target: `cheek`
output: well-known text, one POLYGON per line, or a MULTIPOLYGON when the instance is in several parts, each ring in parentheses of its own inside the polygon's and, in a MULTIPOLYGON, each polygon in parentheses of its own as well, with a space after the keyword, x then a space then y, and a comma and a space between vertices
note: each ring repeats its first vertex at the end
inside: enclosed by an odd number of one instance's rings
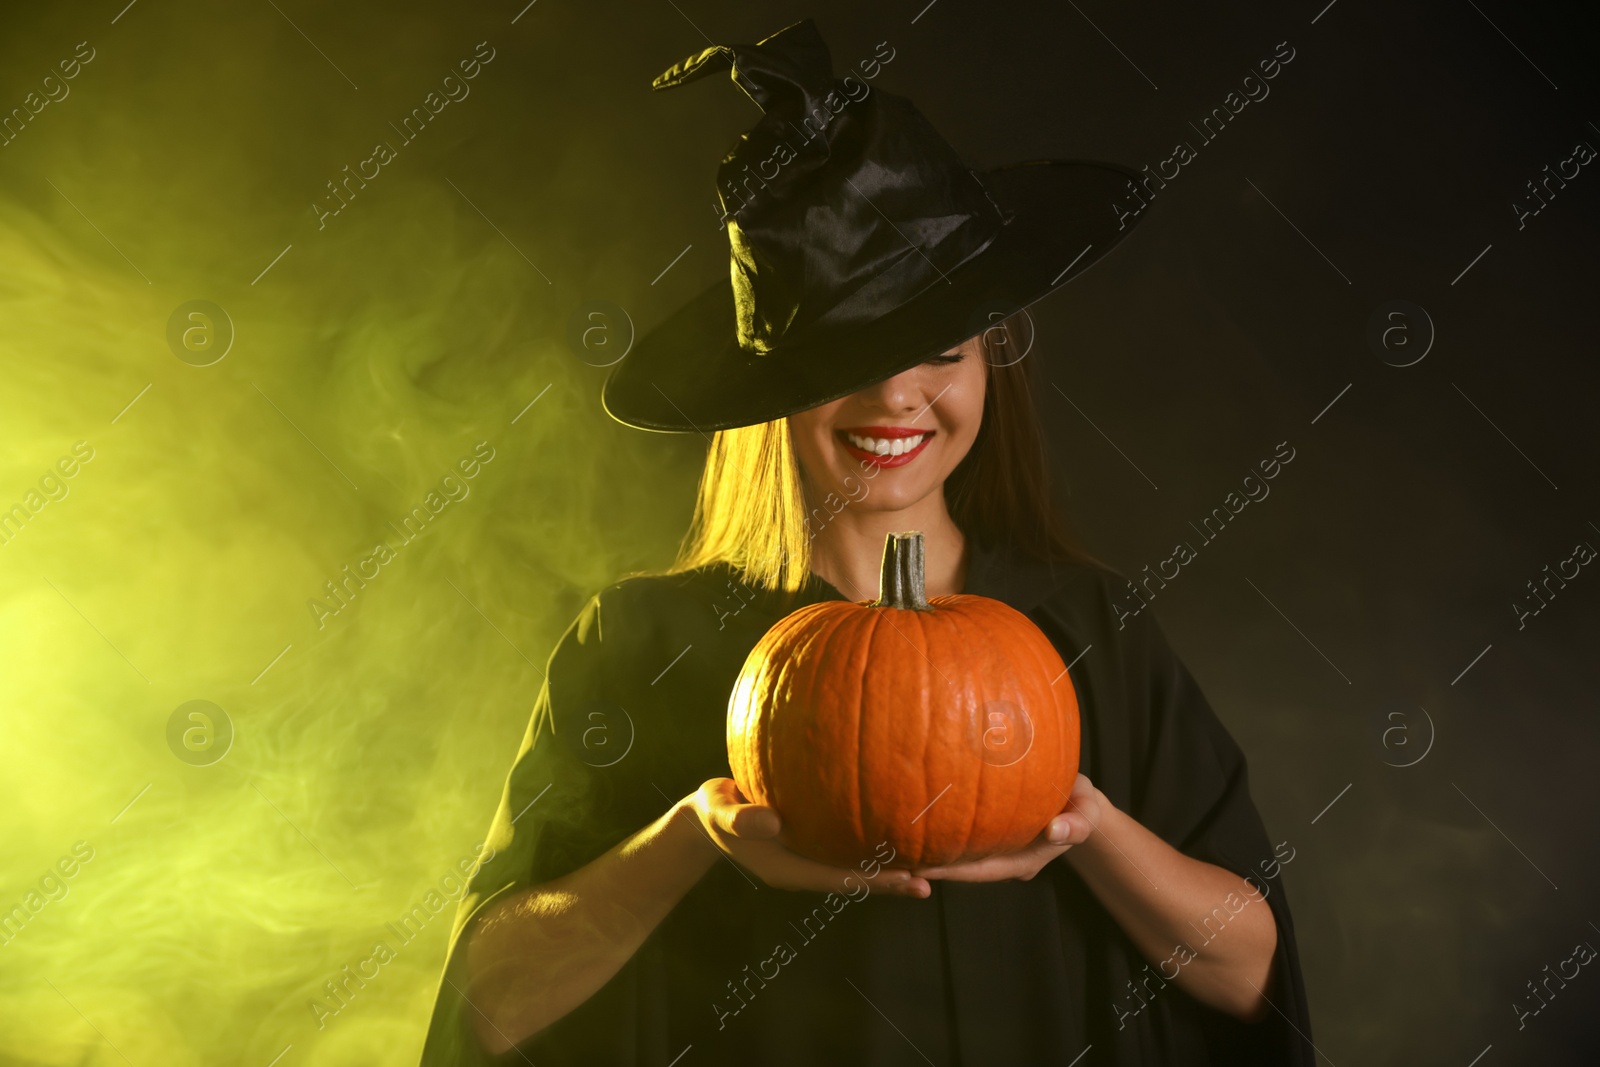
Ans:
POLYGON ((945 395, 941 404, 940 419, 952 441, 958 442, 964 447, 968 446, 975 440, 983 416, 986 383, 980 365, 976 374, 966 376, 945 395))
POLYGON ((830 461, 831 435, 831 417, 821 417, 815 412, 807 412, 790 417, 791 441, 803 475, 807 470, 818 471, 826 468, 830 461))

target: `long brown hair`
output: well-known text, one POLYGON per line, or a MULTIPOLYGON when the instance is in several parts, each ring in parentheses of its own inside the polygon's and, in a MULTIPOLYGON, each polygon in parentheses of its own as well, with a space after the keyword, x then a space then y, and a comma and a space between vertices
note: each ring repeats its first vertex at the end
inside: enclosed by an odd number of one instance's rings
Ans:
MULTIPOLYGON (((1032 348, 1032 319, 1022 310, 982 332, 987 382, 981 425, 969 452, 947 478, 943 489, 950 514, 964 535, 986 548, 1004 548, 1040 562, 1084 562, 1104 566, 1084 549, 1053 503, 1043 434, 1033 400, 1036 361, 1014 355, 1032 348)), ((809 576, 811 531, 800 469, 785 418, 715 433, 710 444, 691 523, 668 575, 719 563, 727 563, 748 587, 787 591, 799 590, 809 576)), ((832 511, 813 501, 811 518, 827 519, 832 511)))

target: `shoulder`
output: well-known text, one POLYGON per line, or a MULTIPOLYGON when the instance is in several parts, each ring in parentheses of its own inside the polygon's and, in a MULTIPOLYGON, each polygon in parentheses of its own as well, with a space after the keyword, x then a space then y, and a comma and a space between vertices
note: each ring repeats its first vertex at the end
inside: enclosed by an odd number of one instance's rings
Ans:
POLYGON ((716 622, 709 595, 715 575, 703 569, 675 574, 632 572, 588 594, 551 649, 543 670, 551 701, 559 708, 599 699, 629 707, 636 713, 647 703, 642 695, 660 696, 660 688, 648 685, 680 657, 688 645, 697 643, 706 618, 716 622))
POLYGON ((708 602, 734 580, 732 567, 721 562, 677 572, 651 571, 635 571, 627 573, 598 591, 592 600, 618 615, 648 617, 654 614, 677 615, 692 614, 695 608, 707 608, 708 602))
POLYGON ((694 597, 713 579, 715 567, 704 567, 675 573, 655 571, 634 571, 626 573, 594 593, 590 601, 618 613, 657 610, 675 605, 685 599, 694 597))
POLYGON ((995 572, 1005 574, 1004 581, 994 583, 1000 598, 1025 613, 1050 634, 1060 635, 1071 648, 1083 649, 1093 645, 1113 653, 1113 660, 1138 675, 1169 664, 1174 655, 1141 587, 1113 567, 1091 560, 1043 562, 1009 556, 995 565, 995 572))
POLYGON ((591 594, 582 605, 563 639, 563 644, 570 642, 638 653, 663 642, 676 633, 694 626, 701 615, 715 619, 713 604, 729 576, 725 566, 719 565, 674 573, 643 571, 629 572, 591 594))
POLYGON ((1041 560, 1007 548, 996 548, 986 554, 981 582, 987 593, 1026 613, 1041 609, 1051 612, 1078 615, 1109 610, 1119 591, 1126 587, 1127 579, 1110 567, 1088 559, 1069 559, 1041 560))

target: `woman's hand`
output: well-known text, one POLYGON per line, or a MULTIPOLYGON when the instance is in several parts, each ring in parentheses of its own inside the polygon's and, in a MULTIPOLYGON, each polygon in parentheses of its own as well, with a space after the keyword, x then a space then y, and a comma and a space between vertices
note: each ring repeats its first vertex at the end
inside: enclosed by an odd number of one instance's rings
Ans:
POLYGON ((731 778, 714 778, 706 781, 689 801, 704 833, 722 853, 775 889, 846 892, 851 886, 850 878, 869 883, 874 890, 915 897, 928 897, 932 888, 925 879, 901 869, 883 867, 871 878, 862 871, 825 865, 794 853, 778 840, 782 825, 776 809, 747 802, 731 778))
POLYGON ((1030 880, 1047 864, 1074 846, 1085 842, 1095 830, 1107 800, 1085 775, 1079 774, 1063 809, 1029 846, 1017 852, 992 856, 978 860, 935 867, 915 868, 912 873, 920 878, 972 882, 984 882, 1010 880, 1030 880))

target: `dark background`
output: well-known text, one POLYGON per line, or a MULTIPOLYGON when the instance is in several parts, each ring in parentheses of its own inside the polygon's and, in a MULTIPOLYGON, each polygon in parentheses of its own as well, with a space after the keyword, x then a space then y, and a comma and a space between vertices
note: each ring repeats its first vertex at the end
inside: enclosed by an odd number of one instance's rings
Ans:
MULTIPOLYGON (((1249 758, 1253 793, 1273 838, 1295 848, 1283 875, 1300 940, 1318 1050, 1335 1064, 1572 1064, 1600 1062, 1600 978, 1588 967, 1520 1031, 1514 1004, 1581 941, 1600 946, 1595 771, 1599 578, 1589 566, 1521 629, 1512 603, 1581 541, 1600 547, 1594 461, 1597 164, 1591 163, 1520 230, 1511 205, 1541 170, 1600 140, 1590 13, 1580 6, 1452 3, 1028 4, 756 4, 706 0, 532 5, 171 6, 145 0, 125 14, 34 9, 7 12, 8 102, 84 35, 102 48, 70 100, 0 156, 4 197, 56 225, 105 272, 126 268, 55 196, 40 161, 71 161, 83 205, 160 287, 146 314, 152 338, 178 296, 208 295, 272 335, 240 382, 300 382, 305 405, 351 364, 353 314, 420 338, 390 369, 464 433, 490 410, 500 426, 553 377, 562 430, 512 453, 517 478, 474 535, 517 565, 494 578, 523 601, 503 627, 539 663, 586 596, 624 571, 666 565, 687 522, 704 441, 618 427, 598 407, 603 373, 566 351, 566 322, 585 300, 614 300, 643 331, 728 269, 711 202, 715 162, 757 114, 724 77, 653 95, 651 77, 712 41, 751 42, 814 15, 841 72, 886 40, 897 53, 874 84, 909 97, 975 166, 1058 156, 1155 165, 1182 139, 1199 149, 1116 252, 1035 308, 1054 467, 1089 549, 1130 575, 1189 539, 1201 552, 1153 602, 1154 612, 1249 758), (321 232, 306 204, 483 39, 498 50, 472 92, 321 232), (1420 363, 1391 367, 1366 339, 1373 313, 1395 299, 1425 308, 1437 337, 1420 363), (1296 458, 1214 543, 1201 546, 1190 529, 1284 440, 1296 458), (1190 128, 1285 40, 1296 55, 1213 143, 1202 146, 1190 128), (121 190, 138 190, 112 224, 87 206, 121 190), (287 243, 295 249, 256 285, 248 282, 287 243)), ((481 746, 440 740, 445 767, 470 782, 432 832, 439 867, 479 839, 526 721, 528 695, 448 713, 481 746)), ((346 444, 404 427, 377 386, 306 428, 346 444)), ((444 941, 439 930, 394 1012, 417 1037, 444 941)), ((400 779, 384 786, 390 803, 422 805, 425 789, 400 779)), ((100 401, 111 412, 139 387, 131 377, 100 401)), ((516 685, 537 687, 538 675, 515 660, 516 685)), ((249 1026, 268 1056, 284 1043, 249 1026)), ((262 640, 249 673, 283 642, 262 640)))

